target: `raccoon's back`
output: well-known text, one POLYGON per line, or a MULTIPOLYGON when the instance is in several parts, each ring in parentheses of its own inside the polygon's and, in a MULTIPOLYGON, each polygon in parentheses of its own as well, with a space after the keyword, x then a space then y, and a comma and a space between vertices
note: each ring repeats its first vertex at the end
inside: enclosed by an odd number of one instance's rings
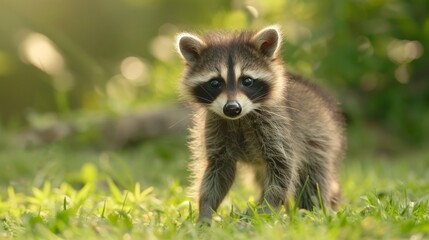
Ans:
POLYGON ((303 115, 308 114, 307 117, 315 117, 320 114, 329 114, 334 122, 342 126, 344 121, 339 105, 336 99, 329 93, 325 89, 318 85, 303 79, 301 76, 289 73, 287 75, 288 83, 286 91, 286 104, 289 108, 289 112, 293 115, 299 114, 299 112, 303 115), (316 116, 312 115, 316 113, 316 116), (302 114, 304 112, 306 114, 302 114))
POLYGON ((310 145, 314 147, 320 146, 324 146, 331 149, 335 152, 334 162, 339 161, 344 153, 346 142, 343 131, 344 121, 337 102, 334 97, 321 87, 305 80, 298 76, 289 74, 288 76, 288 82, 286 90, 286 104, 287 110, 292 121, 292 129, 295 133, 296 138, 301 140, 302 148, 306 149, 310 145))

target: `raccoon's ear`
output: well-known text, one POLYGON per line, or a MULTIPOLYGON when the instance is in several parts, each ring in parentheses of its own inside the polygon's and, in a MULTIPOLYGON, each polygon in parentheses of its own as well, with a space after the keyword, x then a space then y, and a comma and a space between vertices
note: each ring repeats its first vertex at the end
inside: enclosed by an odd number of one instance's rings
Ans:
POLYGON ((251 39, 252 44, 265 56, 271 59, 276 57, 281 44, 281 36, 280 27, 276 25, 272 25, 274 26, 269 26, 261 30, 254 35, 251 39))
POLYGON ((203 40, 202 40, 197 36, 187 33, 182 33, 177 36, 176 40, 177 44, 177 49, 182 58, 186 61, 186 62, 191 64, 195 62, 199 59, 201 52, 206 46, 206 45, 203 40))

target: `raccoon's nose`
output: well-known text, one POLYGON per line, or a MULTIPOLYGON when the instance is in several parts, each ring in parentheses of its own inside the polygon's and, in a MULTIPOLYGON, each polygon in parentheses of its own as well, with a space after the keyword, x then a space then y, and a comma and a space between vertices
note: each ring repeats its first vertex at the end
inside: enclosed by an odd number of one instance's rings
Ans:
POLYGON ((224 106, 223 111, 226 116, 230 117, 234 117, 238 116, 241 112, 242 109, 241 108, 240 104, 236 101, 228 101, 224 106))

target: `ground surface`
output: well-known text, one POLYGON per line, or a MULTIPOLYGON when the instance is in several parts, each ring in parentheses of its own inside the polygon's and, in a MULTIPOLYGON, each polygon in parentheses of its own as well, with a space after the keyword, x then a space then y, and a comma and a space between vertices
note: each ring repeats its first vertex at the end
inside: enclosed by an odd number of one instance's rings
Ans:
POLYGON ((319 210, 308 212, 292 209, 269 216, 263 215, 244 215, 244 210, 253 202, 255 191, 238 184, 222 205, 211 228, 199 227, 195 225, 197 214, 195 202, 186 194, 187 174, 186 166, 189 155, 185 146, 186 138, 180 136, 160 139, 119 151, 109 151, 89 150, 63 143, 25 149, 7 146, 0 151, 0 238, 79 239, 247 239, 423 239, 429 239, 429 150, 407 153, 394 157, 382 157, 363 154, 348 156, 342 167, 341 180, 343 191, 342 203, 337 212, 319 210))

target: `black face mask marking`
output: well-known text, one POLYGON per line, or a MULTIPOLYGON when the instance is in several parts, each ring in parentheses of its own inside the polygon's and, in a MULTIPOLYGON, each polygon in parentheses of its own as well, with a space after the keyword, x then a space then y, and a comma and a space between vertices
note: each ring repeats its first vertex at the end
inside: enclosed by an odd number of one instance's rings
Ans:
POLYGON ((257 79, 252 79, 251 77, 245 76, 243 76, 239 78, 238 82, 238 86, 241 91, 253 102, 255 103, 264 101, 268 96, 270 90, 270 86, 265 82, 261 80, 257 79), (250 82, 249 78, 250 78, 252 83, 250 85, 249 82, 250 82))
POLYGON ((193 88, 193 94, 196 98, 197 102, 205 104, 209 104, 213 102, 223 90, 225 87, 225 83, 223 79, 219 77, 218 78, 214 78, 204 83, 202 83, 198 85, 193 88))

